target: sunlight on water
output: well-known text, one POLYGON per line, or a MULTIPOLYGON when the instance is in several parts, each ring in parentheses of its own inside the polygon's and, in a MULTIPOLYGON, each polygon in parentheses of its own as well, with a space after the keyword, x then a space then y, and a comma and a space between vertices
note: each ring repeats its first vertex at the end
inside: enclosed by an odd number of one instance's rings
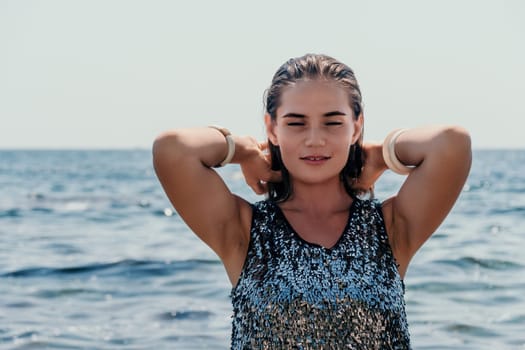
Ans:
MULTIPOLYGON (((0 294, 0 349, 189 349, 193 348, 224 349, 228 347, 231 328, 230 284, 221 263, 210 249, 198 240, 182 221, 164 195, 153 173, 149 151, 0 151, 0 294)), ((525 151, 476 151, 470 176, 458 202, 445 222, 414 258, 405 279, 408 320, 414 349, 525 349, 525 215, 525 151)), ((234 191, 252 201, 261 199, 248 190, 237 166, 218 169, 234 191)), ((376 198, 385 199, 396 190, 403 178, 387 173, 376 187, 376 198)))

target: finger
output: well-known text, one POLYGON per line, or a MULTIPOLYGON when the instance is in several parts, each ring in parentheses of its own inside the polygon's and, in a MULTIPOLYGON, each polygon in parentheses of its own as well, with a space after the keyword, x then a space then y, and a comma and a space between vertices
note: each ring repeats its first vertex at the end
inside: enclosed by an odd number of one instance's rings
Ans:
POLYGON ((264 187, 262 186, 261 182, 257 181, 258 182, 248 183, 249 186, 256 194, 261 195, 265 193, 264 191, 264 187))
POLYGON ((268 142, 266 141, 261 142, 259 144, 259 148, 262 150, 267 150, 268 148, 268 142))
POLYGON ((262 181, 263 183, 270 182, 281 182, 282 180, 282 173, 283 172, 279 171, 268 170, 264 175, 262 178, 263 179, 262 181))
POLYGON ((259 193, 257 194, 264 194, 268 192, 268 184, 265 182, 261 182, 263 181, 259 182, 258 187, 259 193))
POLYGON ((281 182, 282 180, 282 172, 280 171, 271 171, 269 176, 267 180, 269 182, 281 182))
POLYGON ((263 151, 264 154, 264 158, 267 163, 271 165, 272 163, 272 159, 271 154, 267 151, 263 151))

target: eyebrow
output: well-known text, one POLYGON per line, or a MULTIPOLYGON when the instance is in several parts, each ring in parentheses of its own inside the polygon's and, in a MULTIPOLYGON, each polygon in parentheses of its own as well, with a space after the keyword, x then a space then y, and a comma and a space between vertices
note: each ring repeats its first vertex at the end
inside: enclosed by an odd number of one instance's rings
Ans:
MULTIPOLYGON (((342 115, 342 116, 346 115, 346 113, 339 111, 333 111, 323 114, 323 117, 327 117, 338 116, 342 115)), ((283 118, 305 118, 306 116, 307 115, 296 113, 288 113, 284 115, 283 118)))

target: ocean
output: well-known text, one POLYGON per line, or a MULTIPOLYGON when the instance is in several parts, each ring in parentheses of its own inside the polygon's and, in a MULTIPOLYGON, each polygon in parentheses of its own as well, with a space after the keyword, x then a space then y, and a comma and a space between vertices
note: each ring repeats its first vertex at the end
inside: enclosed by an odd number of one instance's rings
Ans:
MULTIPOLYGON (((53 150, 49 151, 5 150, 0 152, 0 349, 228 349, 231 329, 230 285, 221 263, 213 252, 193 235, 168 202, 154 174, 150 150, 53 150)), ((413 349, 525 349, 525 150, 476 150, 470 175, 457 203, 443 224, 413 259, 405 278, 407 313, 413 349)), ((232 191, 253 202, 262 198, 252 194, 245 184, 237 166, 230 165, 219 170, 232 191)), ((376 198, 384 199, 393 194, 404 178, 387 171, 376 186, 376 198)))

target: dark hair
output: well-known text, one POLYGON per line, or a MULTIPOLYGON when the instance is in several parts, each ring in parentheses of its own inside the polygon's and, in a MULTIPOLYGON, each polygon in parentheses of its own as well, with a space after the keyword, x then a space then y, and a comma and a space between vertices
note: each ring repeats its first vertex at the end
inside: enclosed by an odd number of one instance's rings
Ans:
MULTIPOLYGON (((273 122, 277 120, 276 112, 281 103, 280 99, 285 88, 303 80, 328 80, 335 81, 348 92, 349 99, 356 121, 362 113, 362 95, 353 71, 346 65, 329 56, 318 54, 307 54, 301 57, 290 59, 279 68, 273 77, 271 85, 266 91, 265 95, 266 103, 266 111, 270 116, 273 122)), ((360 175, 364 164, 364 153, 362 149, 363 134, 362 132, 359 140, 351 146, 347 162, 340 174, 340 178, 347 193, 354 198, 362 192, 352 187, 355 182, 360 175)), ((269 199, 277 202, 281 202, 289 199, 293 191, 290 175, 282 160, 279 147, 274 145, 268 140, 272 163, 272 170, 278 170, 282 172, 282 182, 268 182, 269 199)))

